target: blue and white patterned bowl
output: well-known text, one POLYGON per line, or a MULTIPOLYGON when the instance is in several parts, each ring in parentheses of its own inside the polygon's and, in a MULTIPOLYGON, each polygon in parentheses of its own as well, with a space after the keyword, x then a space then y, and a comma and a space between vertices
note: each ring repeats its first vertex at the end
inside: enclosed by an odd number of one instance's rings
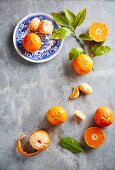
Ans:
POLYGON ((58 54, 62 47, 64 41, 63 40, 59 40, 53 39, 55 40, 50 40, 51 35, 43 35, 38 32, 38 33, 41 38, 42 43, 42 47, 37 51, 33 53, 26 52, 23 47, 22 45, 22 41, 26 34, 30 32, 29 28, 28 27, 29 22, 34 18, 37 17, 40 19, 38 20, 48 20, 52 22, 54 31, 55 30, 59 27, 56 22, 55 22, 51 16, 44 13, 35 13, 28 15, 19 21, 19 22, 15 28, 13 35, 13 40, 14 46, 19 55, 25 59, 31 62, 38 63, 40 63, 48 61, 55 57, 58 54))

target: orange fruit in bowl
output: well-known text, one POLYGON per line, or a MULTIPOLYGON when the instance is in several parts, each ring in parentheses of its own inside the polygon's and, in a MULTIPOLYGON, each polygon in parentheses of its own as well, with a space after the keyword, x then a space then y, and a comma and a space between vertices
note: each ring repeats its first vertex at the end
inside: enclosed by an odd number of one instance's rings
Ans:
POLYGON ((62 107, 58 106, 54 106, 48 110, 47 115, 47 120, 53 125, 59 125, 63 123, 63 121, 64 123, 67 118, 67 115, 66 110, 62 107))
POLYGON ((48 146, 50 142, 50 138, 47 132, 42 130, 37 130, 33 132, 30 136, 29 141, 31 146, 35 149, 41 152, 42 151, 46 149, 47 149, 48 146))
POLYGON ((38 31, 38 29, 40 21, 37 17, 35 18, 30 21, 28 26, 30 30, 34 32, 38 31))
POLYGON ((97 127, 89 127, 91 128, 87 128, 84 134, 84 139, 87 145, 93 148, 98 148, 99 147, 104 143, 105 139, 105 134, 103 130, 101 128, 97 127))
POLYGON ((89 28, 89 34, 90 36, 94 41, 99 42, 106 40, 106 39, 108 35, 108 28, 106 24, 101 22, 95 22, 97 23, 93 23, 89 28))
POLYGON ((42 34, 52 34, 53 30, 53 26, 51 21, 43 20, 39 23, 39 32, 42 34))
POLYGON ((34 52, 40 49, 41 45, 42 45, 40 37, 36 34, 34 33, 30 33, 28 34, 24 37, 24 38, 22 42, 23 48, 24 46, 25 51, 30 52, 34 52))
POLYGON ((93 67, 93 60, 86 54, 80 54, 77 58, 73 60, 72 65, 75 72, 80 75, 86 74, 92 71, 93 67))
POLYGON ((113 112, 110 108, 103 106, 99 108, 98 108, 95 113, 94 116, 94 120, 97 125, 101 127, 105 127, 111 125, 112 124, 114 120, 114 116, 113 112))

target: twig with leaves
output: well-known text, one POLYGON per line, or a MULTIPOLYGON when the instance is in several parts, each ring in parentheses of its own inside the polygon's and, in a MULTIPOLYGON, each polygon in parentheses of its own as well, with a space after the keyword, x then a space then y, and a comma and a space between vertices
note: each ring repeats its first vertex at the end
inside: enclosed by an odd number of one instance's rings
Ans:
POLYGON ((95 56, 99 56, 104 55, 104 54, 109 52, 112 49, 108 46, 105 46, 103 45, 105 41, 101 42, 96 42, 92 39, 88 33, 82 33, 82 34, 78 36, 76 33, 76 31, 77 27, 81 25, 84 21, 86 17, 86 8, 84 8, 76 15, 69 10, 68 9, 64 9, 64 15, 59 13, 52 13, 52 15, 54 19, 61 27, 55 30, 52 35, 51 38, 52 39, 64 39, 70 35, 73 34, 75 37, 81 48, 72 48, 69 54, 69 59, 71 60, 75 59, 78 55, 82 53, 87 53, 88 55, 88 52, 85 47, 85 43, 81 41, 83 40, 85 41, 89 41, 93 42, 92 46, 91 46, 89 55, 92 59, 95 56))

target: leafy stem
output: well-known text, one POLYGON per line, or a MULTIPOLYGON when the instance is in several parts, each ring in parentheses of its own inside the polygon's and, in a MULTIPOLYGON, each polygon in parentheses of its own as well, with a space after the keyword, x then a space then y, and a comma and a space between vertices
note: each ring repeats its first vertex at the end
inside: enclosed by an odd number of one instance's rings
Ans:
POLYGON ((79 37, 77 36, 75 32, 74 31, 74 35, 76 39, 76 40, 84 51, 84 53, 86 53, 86 49, 84 44, 80 41, 79 37))

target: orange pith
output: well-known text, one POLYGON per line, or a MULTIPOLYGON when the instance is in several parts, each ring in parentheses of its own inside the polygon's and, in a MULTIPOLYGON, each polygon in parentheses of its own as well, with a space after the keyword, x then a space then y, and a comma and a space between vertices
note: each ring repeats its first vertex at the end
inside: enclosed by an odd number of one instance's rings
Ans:
POLYGON ((99 108, 98 108, 95 113, 94 118, 95 123, 99 126, 101 127, 105 127, 111 125, 113 123, 114 119, 114 115, 111 109, 107 107, 103 106, 99 108))
POLYGON ((92 60, 88 55, 84 54, 80 54, 75 60, 73 60, 72 64, 73 68, 76 73, 81 75, 86 74, 92 71, 93 65, 93 61, 92 60))
POLYGON ((75 87, 74 85, 72 94, 70 94, 69 99, 73 99, 72 100, 76 99, 79 95, 80 94, 79 89, 76 85, 75 87))
POLYGON ((47 132, 42 130, 37 130, 31 134, 29 139, 31 146, 35 149, 39 151, 41 151, 45 150, 48 146, 50 142, 50 138, 47 132))
POLYGON ((108 28, 106 24, 101 22, 95 22, 97 23, 93 23, 89 28, 89 34, 90 36, 94 41, 99 42, 106 40, 106 39, 108 35, 108 28))
POLYGON ((28 33, 30 34, 27 34, 24 38, 22 42, 22 44, 24 48, 27 52, 34 52, 40 49, 41 45, 41 40, 39 36, 37 34, 33 33, 28 33))
POLYGON ((43 20, 42 20, 39 25, 39 32, 42 34, 52 34, 53 28, 52 22, 51 21, 43 20))
POLYGON ((93 148, 97 148, 101 146, 104 142, 105 138, 105 134, 103 130, 101 128, 97 127, 89 127, 91 128, 87 128, 84 134, 84 139, 88 146, 92 147, 93 148))
POLYGON ((50 123, 54 125, 59 125, 63 123, 67 118, 67 114, 65 109, 59 106, 54 106, 48 110, 47 114, 47 118, 50 123))

